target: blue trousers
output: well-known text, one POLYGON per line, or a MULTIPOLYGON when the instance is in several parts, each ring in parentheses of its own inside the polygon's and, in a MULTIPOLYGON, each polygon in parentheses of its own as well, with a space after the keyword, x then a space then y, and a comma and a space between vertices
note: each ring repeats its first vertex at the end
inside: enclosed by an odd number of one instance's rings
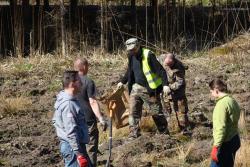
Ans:
POLYGON ((226 142, 225 142, 219 147, 217 156, 218 158, 218 163, 212 160, 210 167, 233 167, 234 165, 235 156, 237 151, 240 147, 240 140, 239 135, 235 135, 230 141, 226 142))
MULTIPOLYGON (((64 161, 65 167, 79 167, 77 160, 77 157, 73 151, 73 150, 68 142, 66 141, 61 140, 60 143, 60 151, 64 161)), ((92 167, 91 162, 89 158, 86 150, 86 146, 83 144, 81 149, 82 149, 84 156, 88 159, 89 165, 87 166, 92 167)))

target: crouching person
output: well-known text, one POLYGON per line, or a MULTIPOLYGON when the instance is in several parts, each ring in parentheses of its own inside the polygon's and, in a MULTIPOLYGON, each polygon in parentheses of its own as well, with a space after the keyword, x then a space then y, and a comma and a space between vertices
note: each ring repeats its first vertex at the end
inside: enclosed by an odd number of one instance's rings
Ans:
POLYGON ((170 114, 173 109, 174 111, 177 119, 175 128, 176 127, 178 127, 178 130, 182 132, 184 134, 188 134, 189 130, 188 131, 190 124, 189 126, 188 111, 188 105, 186 96, 186 92, 185 71, 185 67, 182 62, 175 57, 173 53, 170 53, 162 55, 163 61, 163 66, 166 71, 169 83, 169 93, 164 95, 165 106, 170 114))
POLYGON ((63 85, 63 90, 57 95, 57 99, 55 105, 55 112, 53 118, 53 124, 56 130, 57 135, 60 141, 60 151, 64 161, 66 167, 91 167, 89 160, 88 153, 87 155, 85 144, 87 144, 89 140, 88 133, 88 128, 86 124, 85 119, 84 113, 81 109, 79 103, 76 99, 76 96, 81 86, 81 82, 77 71, 67 71, 64 72, 62 81, 63 85))
POLYGON ((240 108, 237 102, 231 97, 227 93, 227 87, 225 83, 219 79, 214 79, 216 80, 211 81, 209 85, 212 97, 216 98, 216 105, 213 112, 213 136, 214 140, 213 147, 211 153, 212 162, 211 163, 211 167, 233 167, 235 158, 236 152, 240 147, 240 141, 238 129, 238 123, 240 115, 240 108))

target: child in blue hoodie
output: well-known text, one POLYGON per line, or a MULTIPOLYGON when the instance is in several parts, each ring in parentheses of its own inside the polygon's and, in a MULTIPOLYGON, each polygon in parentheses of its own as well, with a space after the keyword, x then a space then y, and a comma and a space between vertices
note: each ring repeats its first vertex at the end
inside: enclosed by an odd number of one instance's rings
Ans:
POLYGON ((63 77, 63 82, 62 80, 64 90, 63 90, 57 95, 57 99, 55 105, 55 112, 53 118, 53 124, 56 129, 57 135, 60 141, 60 151, 65 163, 65 167, 89 167, 91 166, 88 155, 86 151, 86 145, 89 141, 88 132, 88 128, 86 124, 84 113, 80 107, 80 105, 76 98, 76 96, 79 91, 81 86, 81 82, 77 71, 65 71, 63 77))

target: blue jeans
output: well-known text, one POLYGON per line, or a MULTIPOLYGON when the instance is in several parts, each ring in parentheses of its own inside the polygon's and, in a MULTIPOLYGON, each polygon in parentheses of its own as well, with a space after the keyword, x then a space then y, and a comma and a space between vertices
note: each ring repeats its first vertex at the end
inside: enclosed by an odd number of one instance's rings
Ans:
POLYGON ((218 151, 217 157, 219 162, 217 164, 216 162, 212 160, 210 167, 233 167, 234 165, 235 156, 237 151, 240 147, 240 139, 238 135, 236 135, 229 141, 222 144, 218 151))
MULTIPOLYGON (((68 142, 64 141, 61 140, 60 143, 60 151, 64 161, 65 167, 79 167, 77 160, 77 157, 73 151, 73 150, 68 142)), ((91 167, 90 161, 86 151, 86 149, 85 145, 82 145, 82 148, 81 148, 85 157, 88 159, 89 165, 87 166, 91 167)))

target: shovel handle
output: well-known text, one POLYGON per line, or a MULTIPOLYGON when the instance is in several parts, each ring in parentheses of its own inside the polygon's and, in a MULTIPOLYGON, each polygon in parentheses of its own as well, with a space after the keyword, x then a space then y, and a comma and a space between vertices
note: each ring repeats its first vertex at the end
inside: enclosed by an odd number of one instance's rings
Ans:
POLYGON ((115 100, 111 100, 113 101, 110 101, 108 108, 109 108, 110 116, 109 114, 110 118, 110 124, 109 139, 109 154, 108 159, 106 165, 106 167, 110 167, 110 164, 112 152, 112 124, 113 110, 115 109, 116 105, 115 100))
POLYGON ((109 115, 111 119, 113 116, 113 111, 116 107, 116 105, 115 100, 111 100, 109 104, 109 113, 111 115, 109 115))

